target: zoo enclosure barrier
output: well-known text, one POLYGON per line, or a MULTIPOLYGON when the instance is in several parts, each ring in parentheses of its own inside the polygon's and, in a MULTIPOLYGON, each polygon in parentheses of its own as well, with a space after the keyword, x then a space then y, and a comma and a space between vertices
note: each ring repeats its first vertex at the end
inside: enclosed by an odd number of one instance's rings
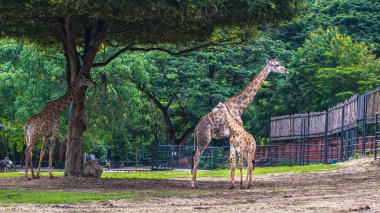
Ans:
MULTIPOLYGON (((302 147, 317 146, 320 144, 323 150, 323 158, 322 163, 328 163, 338 161, 343 161, 354 156, 372 154, 377 160, 378 156, 380 135, 379 130, 380 96, 380 87, 374 90, 361 96, 355 95, 349 99, 323 112, 315 112, 274 117, 271 118, 271 144, 280 144, 295 143, 302 147)), ((302 152, 306 151, 302 148, 302 152)))

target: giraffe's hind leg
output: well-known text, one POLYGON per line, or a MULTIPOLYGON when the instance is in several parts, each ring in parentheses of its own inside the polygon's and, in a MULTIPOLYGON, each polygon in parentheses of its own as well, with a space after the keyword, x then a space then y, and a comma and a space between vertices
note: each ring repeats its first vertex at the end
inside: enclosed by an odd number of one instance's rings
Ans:
POLYGON ((240 188, 244 189, 242 188, 244 188, 243 183, 243 159, 244 161, 243 157, 243 154, 241 150, 240 151, 239 153, 238 151, 239 158, 239 162, 240 178, 240 188))
POLYGON ((29 159, 31 170, 32 178, 35 179, 37 178, 34 173, 34 167, 32 159, 32 149, 34 148, 31 148, 31 153, 30 151, 29 159))
POLYGON ((28 177, 28 168, 29 160, 30 150, 29 152, 30 148, 31 147, 27 147, 25 150, 25 177, 27 180, 31 180, 32 179, 28 177))
POLYGON ((247 158, 248 164, 247 174, 246 187, 248 189, 250 189, 252 182, 252 173, 254 169, 254 163, 256 148, 256 143, 257 142, 253 141, 252 147, 249 149, 247 158))
POLYGON ((192 175, 191 186, 193 189, 198 187, 196 183, 197 168, 200 160, 200 158, 203 153, 205 149, 205 147, 198 146, 197 150, 194 156, 194 166, 192 175))
POLYGON ((236 166, 236 151, 233 145, 231 145, 230 148, 230 160, 231 168, 230 185, 229 189, 231 189, 231 190, 235 188, 234 181, 235 172, 236 166))
POLYGON ((49 177, 52 178, 53 178, 52 171, 52 161, 54 152, 54 148, 56 143, 57 137, 59 131, 60 123, 58 120, 57 122, 54 126, 53 128, 53 132, 51 142, 49 153, 49 177))
POLYGON ((199 187, 196 184, 197 167, 198 167, 201 156, 210 142, 211 142, 211 130, 208 128, 194 134, 196 135, 193 136, 196 137, 197 145, 197 150, 194 156, 194 161, 193 163, 194 167, 192 171, 191 187, 194 189, 199 187))

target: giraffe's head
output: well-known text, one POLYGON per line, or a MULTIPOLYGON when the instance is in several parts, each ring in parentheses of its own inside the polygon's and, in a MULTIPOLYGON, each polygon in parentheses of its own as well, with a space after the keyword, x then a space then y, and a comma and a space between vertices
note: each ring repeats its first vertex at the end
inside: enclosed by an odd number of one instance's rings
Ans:
POLYGON ((217 105, 212 109, 212 112, 217 112, 228 113, 228 109, 227 108, 223 102, 219 101, 217 105))
POLYGON ((286 69, 287 68, 285 68, 276 60, 275 59, 273 56, 272 59, 267 61, 267 64, 266 62, 269 72, 279 73, 283 74, 288 75, 288 73, 286 69))

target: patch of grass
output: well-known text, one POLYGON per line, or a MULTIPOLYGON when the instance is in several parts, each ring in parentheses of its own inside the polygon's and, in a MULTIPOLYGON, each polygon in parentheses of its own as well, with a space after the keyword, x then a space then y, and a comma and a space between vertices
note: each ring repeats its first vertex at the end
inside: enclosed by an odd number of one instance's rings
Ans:
MULTIPOLYGON (((24 176, 24 172, 9 172, 5 173, 0 173, 0 178, 5 178, 16 177, 20 177, 24 176)), ((53 176, 56 177, 61 177, 63 176, 63 172, 53 172, 53 176)), ((42 172, 41 171, 40 176, 44 177, 48 177, 49 176, 49 172, 42 172)), ((29 177, 31 177, 31 172, 29 172, 29 177)), ((35 174, 36 176, 36 171, 35 174)))
POLYGON ((134 193, 126 191, 124 192, 110 192, 106 193, 90 192, 78 192, 56 191, 36 191, 32 190, 10 189, 2 189, 0 192, 0 203, 34 203, 57 204, 72 204, 81 202, 100 201, 105 201, 121 199, 128 199, 137 198, 134 193))
MULTIPOLYGON (((144 171, 140 172, 127 172, 107 173, 103 173, 102 178, 127 178, 150 179, 156 179, 179 178, 187 178, 191 177, 190 171, 144 171)), ((335 170, 342 167, 335 164, 318 164, 316 165, 294 166, 287 166, 265 167, 260 167, 255 169, 252 175, 260 175, 278 173, 286 173, 293 172, 306 173, 324 171, 328 171, 335 170)), ((230 170, 224 169, 216 169, 218 170, 200 171, 197 172, 197 178, 228 178, 230 175, 230 170)), ((235 176, 240 175, 240 171, 236 168, 235 176)), ((246 170, 244 170, 242 174, 246 174, 246 170)))
POLYGON ((176 171, 138 171, 136 172, 117 172, 103 173, 101 177, 104 178, 121 178, 140 179, 158 179, 179 178, 185 178, 189 177, 190 172, 176 171))
POLYGON ((165 197, 183 195, 194 195, 211 193, 213 191, 188 190, 184 190, 154 191, 132 192, 128 191, 110 192, 95 192, 91 191, 83 192, 56 191, 46 190, 35 190, 13 189, 0 189, 0 207, 7 206, 7 203, 29 203, 52 204, 72 204, 86 202, 96 201, 105 202, 110 200, 127 199, 133 199, 137 201, 142 201, 148 198, 153 197, 165 197))
MULTIPOLYGON (((118 178, 141 179, 158 179, 181 178, 190 178, 191 176, 190 171, 177 171, 149 171, 129 172, 125 172, 103 173, 101 178, 118 178)), ((291 172, 306 173, 324 171, 328 171, 335 170, 342 167, 342 166, 335 164, 315 164, 317 165, 294 166, 287 166, 265 167, 259 167, 254 170, 253 175, 259 175, 279 173, 287 173, 291 172)), ((224 169, 215 169, 217 170, 201 171, 197 171, 197 178, 228 178, 230 175, 230 170, 224 169)), ((25 174, 22 172, 10 172, 8 173, 0 173, 0 178, 15 177, 23 176, 25 174)), ((53 175, 57 177, 63 176, 63 172, 53 172, 53 175)), ((48 172, 41 172, 41 176, 49 176, 48 172)), ((241 175, 239 169, 236 169, 235 176, 241 175)), ((242 172, 246 175, 246 169, 242 172)))

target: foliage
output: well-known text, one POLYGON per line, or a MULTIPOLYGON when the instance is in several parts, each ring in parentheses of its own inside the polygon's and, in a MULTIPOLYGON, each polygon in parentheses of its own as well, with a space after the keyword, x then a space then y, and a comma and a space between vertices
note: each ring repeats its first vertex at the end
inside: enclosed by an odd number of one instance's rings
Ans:
POLYGON ((320 28, 315 32, 310 34, 310 38, 306 40, 302 47, 299 48, 295 54, 290 65, 293 67, 291 74, 287 82, 278 89, 287 92, 280 95, 283 96, 282 105, 287 106, 292 110, 287 113, 317 111, 324 110, 348 98, 352 95, 373 89, 379 84, 379 79, 375 76, 379 76, 378 61, 373 53, 374 46, 361 43, 355 42, 348 36, 342 35, 337 28, 328 28, 324 30, 320 28))
MULTIPOLYGON (((357 42, 373 43, 380 44, 380 34, 378 30, 379 26, 380 13, 380 6, 376 0, 319 0, 317 1, 308 1, 308 10, 298 19, 287 24, 286 24, 275 33, 275 38, 289 42, 293 47, 297 48, 302 45, 311 32, 315 32, 321 25, 323 28, 332 27, 339 27, 342 33, 349 35, 353 40, 357 42)), ((379 56, 379 50, 374 52, 379 56)))
POLYGON ((37 43, 50 46, 54 44, 61 45, 58 30, 64 17, 72 16, 74 21, 75 36, 78 43, 83 43, 84 34, 88 28, 96 29, 100 22, 108 22, 111 28, 108 37, 108 42, 147 44, 161 44, 169 43, 173 44, 199 42, 216 39, 221 35, 225 36, 228 31, 228 37, 243 37, 250 34, 254 27, 268 23, 276 24, 294 18, 304 7, 304 2, 300 0, 291 0, 287 1, 273 0, 250 1, 246 0, 238 1, 213 0, 179 1, 131 1, 113 2, 97 0, 93 1, 82 0, 78 1, 58 1, 2 2, 0 9, 0 20, 1 36, 6 36, 30 40, 37 43))
MULTIPOLYGON (((61 60, 47 60, 46 57, 58 57, 55 51, 41 49, 32 44, 18 42, 12 39, 4 39, 0 41, 0 82, 0 101, 1 105, 0 110, 0 121, 5 127, 4 133, 12 155, 12 161, 16 156, 12 153, 21 152, 23 146, 24 134, 23 126, 27 118, 41 110, 46 102, 54 100, 63 95, 65 89, 62 70, 63 64, 61 60)), ((65 123, 65 116, 62 116, 61 123, 65 123)), ((62 130, 66 129, 63 125, 62 130)), ((36 147, 40 147, 39 143, 36 147)))

